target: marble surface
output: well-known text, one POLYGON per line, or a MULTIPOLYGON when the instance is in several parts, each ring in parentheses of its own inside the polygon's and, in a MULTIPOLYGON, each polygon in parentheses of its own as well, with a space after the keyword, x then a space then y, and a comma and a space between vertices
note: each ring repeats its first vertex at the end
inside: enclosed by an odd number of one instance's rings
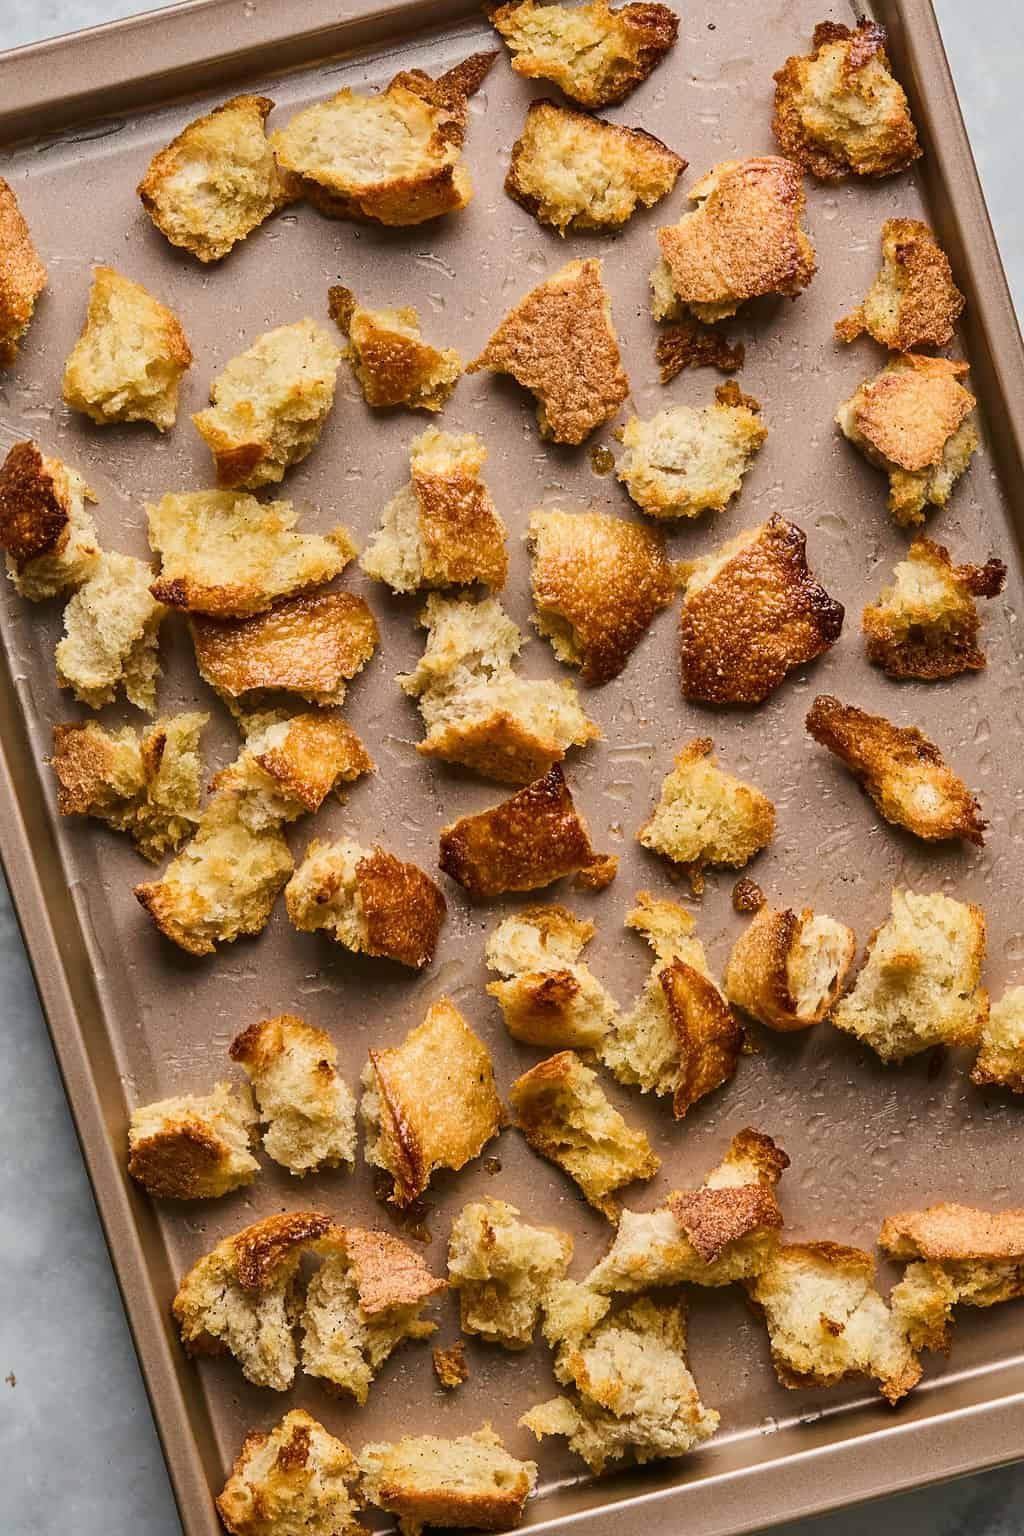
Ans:
MULTIPOLYGON (((57 1528, 77 1536, 181 1536, 179 1524, 123 1313, 18 930, 0 882, 0 993, 5 1000, 0 1038, 0 1440, 0 1527, 7 1536, 47 1536, 57 1528)), ((1024 307, 1024 201, 1015 146, 1019 140, 1019 81, 1024 58, 1024 7, 1001 0, 934 0, 1019 313, 1024 307)), ((912 1536, 1019 1536, 1024 1488, 1024 1464, 922 1492, 778 1529, 793 1536, 860 1536, 869 1520, 877 1531, 912 1536)), ((0 0, 0 50, 125 15, 137 9, 136 0, 0 0)))

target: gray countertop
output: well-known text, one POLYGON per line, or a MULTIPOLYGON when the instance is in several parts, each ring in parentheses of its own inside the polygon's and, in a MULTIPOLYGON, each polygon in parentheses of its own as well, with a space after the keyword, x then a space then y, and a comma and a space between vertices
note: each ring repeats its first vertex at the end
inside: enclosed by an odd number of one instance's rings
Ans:
MULTIPOLYGON (((18 929, 0 883, 0 993, 6 1000, 0 1032, 0 1442, 1 1525, 5 1536, 40 1536, 60 1530, 74 1536, 179 1536, 180 1528, 123 1313, 18 929)), ((1019 93, 1024 57, 1024 7, 1001 0, 934 0, 1018 311, 1024 306, 1024 204, 1019 163, 1019 93)), ((869 1519, 878 1530, 909 1536, 1019 1536, 1024 1485, 1024 1465, 896 1499, 779 1529, 801 1536, 855 1536, 869 1519)), ((0 50, 125 15, 138 9, 137 0, 0 0, 0 50)))

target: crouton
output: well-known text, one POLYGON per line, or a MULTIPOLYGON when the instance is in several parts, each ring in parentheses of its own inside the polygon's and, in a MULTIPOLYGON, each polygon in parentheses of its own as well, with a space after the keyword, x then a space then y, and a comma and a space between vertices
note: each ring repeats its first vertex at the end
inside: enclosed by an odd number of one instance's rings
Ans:
POLYGON ((161 556, 161 571, 153 586, 154 595, 172 607, 215 617, 245 617, 271 609, 275 599, 304 593, 334 578, 357 553, 346 530, 339 524, 325 536, 294 532, 297 514, 289 501, 260 502, 250 495, 229 491, 201 491, 165 495, 158 504, 147 504, 150 546, 161 556))
POLYGON ((674 225, 657 231, 661 259, 651 276, 654 318, 680 322, 688 314, 710 324, 734 314, 745 301, 771 293, 794 297, 809 284, 816 270, 815 250, 801 224, 806 201, 798 166, 780 157, 768 156, 720 162, 688 191, 688 198, 699 206, 674 225))
POLYGON ((199 749, 200 734, 210 717, 204 713, 192 712, 160 718, 139 737, 131 727, 109 732, 94 722, 55 724, 53 731, 53 752, 49 762, 58 779, 57 806, 61 816, 90 816, 129 834, 141 854, 155 864, 191 836, 199 820, 202 765, 199 749))
POLYGON ((404 692, 417 700, 428 733, 416 749, 423 755, 461 764, 501 783, 522 784, 542 776, 572 748, 600 737, 599 727, 582 711, 574 686, 566 681, 520 678, 512 669, 524 637, 493 596, 476 602, 466 598, 451 600, 432 594, 418 620, 429 633, 425 651, 415 671, 396 678, 404 692))
POLYGON ((655 356, 659 369, 660 383, 666 384, 672 381, 685 369, 713 366, 726 373, 734 372, 743 366, 746 351, 743 343, 730 344, 721 331, 688 315, 678 322, 665 327, 656 339, 655 356))
POLYGON ((329 217, 363 220, 394 226, 414 225, 464 207, 473 195, 470 177, 461 157, 467 122, 467 100, 480 86, 497 54, 482 53, 473 55, 435 80, 419 70, 401 71, 379 95, 360 95, 346 88, 329 99, 302 110, 271 136, 271 145, 290 191, 303 197, 329 217))
POLYGON ((363 1496, 378 1507, 398 1516, 402 1536, 418 1536, 424 1525, 504 1531, 519 1523, 525 1503, 536 1483, 537 1465, 511 1457, 488 1423, 474 1433, 449 1440, 427 1435, 365 1445, 359 1456, 363 1496))
POLYGON ((298 1270, 302 1255, 333 1226, 329 1217, 315 1212, 297 1211, 269 1216, 228 1237, 197 1261, 182 1281, 171 1307, 185 1348, 190 1355, 232 1354, 251 1383, 284 1392, 291 1386, 298 1362, 293 1332, 300 1309, 298 1270))
POLYGON ((173 245, 186 249, 203 263, 218 261, 287 201, 273 154, 265 136, 265 121, 275 103, 265 96, 239 95, 191 123, 154 156, 136 191, 152 221, 173 245))
POLYGON ((385 1170, 394 1186, 387 1198, 398 1207, 408 1206, 424 1192, 437 1168, 460 1170, 501 1130, 505 1115, 495 1085, 490 1052, 448 998, 441 998, 430 1007, 422 1023, 409 1032, 400 1046, 371 1051, 362 1078, 364 1091, 360 1107, 366 1132, 365 1155, 369 1165, 385 1170))
POLYGON ((159 627, 168 609, 151 594, 152 570, 147 563, 125 554, 101 552, 85 582, 74 592, 63 613, 64 634, 55 651, 58 685, 72 689, 76 700, 98 710, 121 693, 140 710, 155 713, 156 683, 161 671, 159 660, 159 627))
POLYGON ((508 572, 507 529, 479 475, 487 450, 474 433, 455 435, 428 429, 410 444, 411 480, 385 505, 380 528, 359 562, 366 573, 401 594, 424 588, 483 583, 496 590, 504 587, 508 572))
POLYGON ((181 326, 175 315, 139 284, 103 265, 94 269, 85 325, 66 361, 62 384, 64 403, 101 425, 119 422, 149 421, 164 433, 173 426, 176 418, 179 380, 192 364, 193 356, 181 326))
POLYGON ((531 0, 513 0, 490 11, 490 19, 512 52, 511 69, 527 78, 553 81, 569 99, 587 108, 607 107, 621 101, 650 74, 677 40, 679 18, 670 8, 660 3, 630 3, 614 11, 607 0, 590 0, 575 6, 531 0))
POLYGON ((446 1391, 453 1391, 466 1382, 470 1374, 468 1363, 465 1358, 465 1343, 460 1339, 447 1348, 434 1347, 431 1352, 433 1369, 439 1385, 446 1391))
POLYGON ((466 367, 467 374, 486 369, 508 374, 538 398, 537 417, 541 438, 576 446, 618 411, 629 392, 611 312, 610 300, 602 280, 602 263, 595 258, 571 261, 525 296, 497 327, 480 356, 466 367))
POLYGON ((790 57, 774 77, 776 85, 773 131, 783 151, 821 181, 838 182, 850 175, 877 178, 899 173, 922 155, 905 93, 892 75, 886 51, 887 29, 875 22, 862 19, 855 30, 828 20, 814 29, 811 55, 790 57))
POLYGON ((763 906, 732 948, 724 979, 725 992, 730 1002, 773 1031, 788 1032, 803 1029, 822 1022, 838 998, 857 951, 854 931, 831 917, 806 908, 798 914, 791 909, 776 910, 763 906))
POLYGON ((0 367, 12 365, 16 358, 19 344, 26 332, 33 316, 36 300, 45 287, 48 274, 32 240, 28 226, 19 208, 15 193, 7 181, 0 177, 0 367))
POLYGON ((344 1165, 353 1170, 356 1156, 355 1100, 345 1080, 337 1072, 337 1050, 327 1033, 294 1016, 286 1014, 250 1025, 235 1038, 229 1049, 230 1058, 244 1068, 258 1103, 265 1152, 296 1176, 344 1165))
POLYGON ((523 907, 501 921, 488 936, 485 953, 487 966, 502 978, 489 984, 486 991, 497 999, 510 1034, 522 1042, 551 1049, 596 1047, 605 1034, 617 1010, 615 1002, 579 956, 596 931, 592 922, 579 919, 561 905, 523 907))
POLYGON ((871 798, 884 818, 928 842, 959 837, 982 847, 987 823, 981 815, 979 804, 962 781, 945 762, 939 749, 915 727, 900 727, 825 694, 816 698, 805 720, 809 734, 844 762, 871 798))
POLYGON ((284 892, 289 920, 302 932, 326 931, 336 942, 355 953, 390 959, 413 969, 421 969, 431 962, 447 908, 444 897, 434 881, 414 864, 403 862, 377 845, 371 852, 348 839, 326 844, 314 839, 284 892))
POLYGON ((404 406, 436 412, 442 408, 455 387, 462 370, 462 359, 454 348, 437 349, 422 339, 418 310, 411 306, 371 310, 359 304, 349 288, 335 285, 328 290, 328 311, 347 339, 345 353, 367 404, 375 408, 404 406))
POLYGON ((358 1466, 349 1450, 303 1409, 292 1409, 269 1434, 252 1430, 246 1437, 227 1483, 215 1502, 221 1519, 232 1536, 284 1536, 301 1531, 306 1536, 361 1536, 363 1528, 357 1517, 358 1466))
POLYGON ((982 565, 954 566, 946 548, 920 536, 909 547, 905 559, 895 565, 893 583, 883 589, 877 604, 865 607, 862 616, 868 659, 893 678, 916 678, 924 680, 951 677, 968 670, 981 670, 987 663, 978 641, 980 622, 974 598, 992 598, 1002 592, 1007 570, 1003 561, 993 558, 982 565))
POLYGON ((635 1180, 653 1177, 661 1164, 643 1132, 630 1128, 605 1095, 596 1075, 574 1052, 566 1050, 546 1059, 514 1081, 509 1096, 515 1123, 533 1149, 556 1164, 577 1183, 587 1201, 614 1223, 618 1218, 618 1205, 612 1193, 635 1180))
POLYGON ((37 602, 79 587, 95 570, 99 555, 96 528, 86 505, 96 499, 78 472, 54 457, 44 456, 36 443, 26 440, 12 445, 0 469, 0 545, 5 551, 7 572, 20 596, 37 602))
POLYGON ((334 1226, 314 1244, 322 1263, 309 1282, 300 1322, 303 1332, 301 1353, 303 1373, 320 1379, 333 1393, 348 1392, 360 1405, 365 1403, 371 1383, 386 1359, 405 1338, 422 1339, 435 1332, 437 1324, 419 1318, 425 1302, 446 1288, 446 1282, 429 1273, 420 1256, 390 1233, 334 1226))
POLYGON ((154 1197, 174 1199, 218 1198, 253 1181, 261 1167, 250 1151, 250 1129, 256 1118, 250 1096, 221 1081, 208 1096, 187 1094, 138 1107, 132 1112, 128 1130, 128 1173, 154 1197))
POLYGON ((971 1075, 971 1081, 980 1086, 995 1085, 1005 1087, 1015 1094, 1024 1093, 1024 986, 1010 986, 992 1007, 981 1029, 979 1050, 971 1075))
POLYGON ((918 220, 897 218, 885 220, 881 235, 883 266, 860 306, 834 325, 837 338, 850 343, 865 331, 889 351, 910 352, 921 346, 944 346, 950 342, 966 300, 953 281, 949 262, 929 226, 918 220))
POLYGON ((563 237, 567 230, 612 230, 626 223, 639 206, 650 207, 670 193, 688 163, 650 134, 542 100, 531 102, 521 135, 514 145, 504 190, 540 222, 555 227, 563 237))
POLYGON ((518 1208, 500 1200, 487 1199, 466 1205, 453 1222, 448 1249, 449 1284, 458 1292, 462 1331, 515 1350, 526 1348, 532 1341, 543 1300, 553 1281, 562 1280, 573 1253, 573 1238, 568 1232, 523 1223, 518 1208))
POLYGON ((541 888, 574 871, 585 872, 598 865, 601 869, 601 887, 615 874, 606 872, 604 859, 592 849, 586 822, 577 812, 560 766, 556 764, 548 773, 492 808, 441 828, 438 866, 474 897, 486 899, 511 891, 527 891, 541 888))
POLYGON ((958 478, 965 472, 979 441, 977 429, 969 418, 977 400, 958 380, 968 372, 968 364, 945 358, 908 354, 894 357, 874 379, 867 381, 839 408, 835 418, 845 437, 873 464, 887 472, 890 486, 888 506, 896 521, 904 526, 923 523, 927 505, 944 507, 958 478))
POLYGON ((355 730, 335 711, 317 711, 284 718, 273 715, 258 717, 236 761, 215 776, 211 787, 216 791, 230 791, 235 797, 239 819, 255 833, 316 811, 334 788, 373 771, 374 766, 355 730))
POLYGON ((861 970, 851 991, 833 1008, 831 1023, 870 1046, 884 1062, 898 1062, 937 1045, 976 1045, 989 1015, 989 997, 979 982, 986 941, 985 915, 979 907, 954 900, 940 892, 924 895, 893 889, 891 916, 870 936, 861 970))
POLYGON ((907 1328, 914 1348, 949 1351, 954 1306, 965 1305, 984 1308, 1024 1296, 1024 1211, 1012 1210, 996 1213, 945 1202, 922 1211, 905 1212, 885 1220, 878 1243, 893 1259, 924 1261, 910 1263, 901 1282, 892 1290, 892 1309, 907 1328))
POLYGON ((529 539, 532 556, 531 581, 538 630, 549 639, 558 659, 580 667, 584 682, 603 683, 618 675, 658 612, 672 601, 677 583, 675 571, 666 554, 661 532, 599 512, 573 513, 560 510, 540 510, 530 514, 529 539))
POLYGON ((733 380, 716 388, 716 404, 698 409, 684 404, 672 406, 646 421, 632 415, 621 433, 625 449, 616 466, 617 478, 625 484, 631 498, 645 513, 656 518, 695 518, 707 509, 721 511, 740 490, 743 477, 768 434, 759 417, 759 402, 741 393, 733 380))
POLYGON ((775 828, 775 806, 762 792, 718 768, 711 738, 695 738, 680 749, 674 760, 674 768, 663 781, 660 800, 651 818, 641 827, 636 839, 645 847, 660 854, 683 868, 696 895, 702 892, 704 883, 703 870, 708 865, 741 868, 773 839, 775 828))

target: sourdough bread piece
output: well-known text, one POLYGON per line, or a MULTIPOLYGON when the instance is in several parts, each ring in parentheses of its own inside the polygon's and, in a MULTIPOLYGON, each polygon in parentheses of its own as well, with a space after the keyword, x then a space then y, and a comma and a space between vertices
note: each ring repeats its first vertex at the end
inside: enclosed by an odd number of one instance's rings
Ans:
POLYGON ((971 1073, 971 1080, 978 1086, 1001 1085, 1016 1094, 1024 1093, 1024 986, 1009 986, 999 1000, 991 1006, 990 1014, 982 1025, 978 1055, 971 1073))
POLYGON ((326 844, 314 839, 287 887, 285 897, 289 920, 302 932, 326 931, 336 942, 353 952, 393 960, 412 969, 422 969, 431 962, 446 912, 445 898, 433 880, 414 864, 404 862, 378 846, 369 850, 347 839, 326 844))
POLYGON ((47 271, 36 250, 27 224, 20 210, 15 193, 7 181, 0 177, 0 367, 10 366, 16 359, 19 346, 32 320, 36 302, 47 281, 47 271))
POLYGON ((448 1249, 448 1283, 458 1292, 462 1331, 513 1350, 525 1349, 532 1341, 542 1304, 553 1282, 563 1279, 573 1252, 572 1234, 553 1228, 534 1226, 519 1220, 519 1209, 503 1200, 487 1199, 465 1205, 452 1225, 448 1249))
POLYGON ((435 412, 442 409, 462 373, 462 358, 454 348, 437 349, 422 339, 418 310, 411 306, 371 309, 359 304, 351 290, 339 284, 328 289, 328 310, 347 340, 345 353, 367 404, 377 409, 403 406, 435 412))
POLYGON ((984 1308, 1024 1296, 1024 1210, 1011 1210, 995 1213, 953 1203, 941 1203, 925 1210, 900 1213, 884 1221, 878 1243, 892 1258, 911 1262, 891 1296, 892 1309, 906 1327, 915 1349, 950 1350, 954 1306, 963 1305, 984 1308))
POLYGON ((132 1111, 128 1131, 128 1173, 153 1197, 181 1200, 218 1198, 253 1182, 261 1167, 250 1151, 250 1131, 256 1119, 250 1095, 220 1081, 209 1095, 186 1094, 141 1106, 132 1111))
POLYGON ((55 457, 45 456, 34 441, 15 442, 0 467, 0 546, 5 552, 6 570, 19 595, 35 602, 78 588, 94 572, 100 555, 96 529, 87 504, 96 500, 78 472, 55 457))
POLYGON ((490 10, 490 19, 512 53, 511 69, 527 78, 551 81, 571 100, 587 108, 607 107, 623 100, 650 73, 677 41, 679 22, 677 14, 661 3, 629 3, 614 11, 607 0, 588 0, 582 5, 539 3, 535 0, 514 0, 490 10))
POLYGON ((297 1176, 343 1166, 354 1169, 356 1156, 355 1097, 337 1070, 338 1052, 328 1034, 294 1015, 285 1014, 250 1025, 234 1039, 228 1055, 245 1070, 257 1102, 264 1149, 271 1158, 297 1176))
POLYGON ((194 359, 178 318, 142 286, 107 266, 95 266, 84 327, 64 366, 63 399, 68 406, 83 413, 100 425, 118 422, 149 421, 164 433, 175 424, 179 381, 194 359))
POLYGON ((601 1042, 618 1010, 615 1001, 579 957, 596 932, 594 923, 580 919, 560 905, 522 907, 498 923, 488 937, 485 953, 487 967, 501 978, 488 984, 487 990, 499 1003, 506 1027, 516 1040, 550 1049, 593 1048, 601 1042))
POLYGON ((75 699, 95 709, 113 701, 120 692, 139 709, 155 714, 157 680, 161 672, 159 660, 159 628, 168 610, 151 592, 153 573, 149 565, 127 554, 101 552, 83 584, 74 593, 63 611, 64 634, 55 651, 58 685, 72 689, 75 699))
POLYGON ((622 431, 624 450, 616 467, 617 478, 625 484, 631 498, 649 516, 660 519, 693 518, 708 510, 722 511, 741 488, 742 479, 768 435, 760 417, 760 405, 753 397, 742 394, 734 380, 717 386, 714 405, 698 408, 680 403, 657 413, 650 421, 631 416, 622 431))
POLYGON ((349 1450, 303 1409, 293 1409, 268 1433, 253 1430, 246 1436, 230 1476, 215 1504, 230 1536, 363 1536, 364 1527, 358 1521, 358 1465, 349 1450))
POLYGON ((894 568, 892 584, 883 588, 877 604, 866 606, 861 617, 868 659, 893 678, 940 679, 983 668, 987 660, 978 640, 980 625, 975 598, 992 598, 1004 590, 1006 565, 994 557, 981 566, 970 564, 955 567, 946 547, 918 536, 894 568))
POLYGON ((246 741, 235 762, 216 775, 210 787, 214 790, 234 795, 241 820, 256 834, 317 811, 331 792, 375 769, 357 733, 338 712, 325 710, 284 717, 272 715, 254 717, 246 741))
POLYGON ((399 1517, 399 1528, 404 1536, 417 1536, 425 1525, 503 1531, 519 1524, 525 1503, 536 1483, 537 1469, 533 1462, 517 1460, 507 1452, 501 1440, 487 1423, 473 1434, 446 1440, 430 1435, 365 1445, 359 1456, 363 1495, 369 1502, 399 1517))
POLYGON ((701 894, 704 884, 703 869, 709 865, 741 868, 773 839, 775 828, 775 806, 762 792, 720 769, 713 754, 712 738, 695 738, 677 752, 673 769, 663 781, 660 800, 653 814, 636 835, 639 843, 682 867, 695 894, 701 894))
POLYGON ((856 953, 856 938, 853 930, 826 914, 818 914, 808 907, 798 914, 791 909, 777 910, 763 906, 733 946, 723 982, 728 1000, 767 1027, 782 1033, 804 1029, 823 1021, 839 997, 856 953))
POLYGON ((951 341, 966 301, 954 282, 949 262, 928 225, 913 219, 891 218, 882 225, 881 240, 883 265, 864 299, 854 312, 835 323, 836 336, 849 343, 865 332, 890 351, 910 352, 921 346, 945 346, 951 341))

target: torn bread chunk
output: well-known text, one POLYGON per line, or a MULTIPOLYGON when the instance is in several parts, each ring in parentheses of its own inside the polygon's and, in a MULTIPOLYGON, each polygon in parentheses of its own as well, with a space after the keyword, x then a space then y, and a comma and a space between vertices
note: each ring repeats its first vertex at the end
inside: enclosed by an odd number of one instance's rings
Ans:
POLYGON ((458 1292, 462 1331, 513 1350, 525 1349, 532 1341, 542 1302, 553 1282, 563 1279, 573 1252, 572 1234, 553 1228, 534 1226, 519 1220, 520 1210, 503 1200, 487 1199, 466 1205, 454 1220, 448 1245, 448 1273, 450 1286, 458 1292))
POLYGON ((551 1049, 595 1048, 604 1036, 617 1011, 616 1003, 579 956, 596 932, 594 923, 578 918, 562 906, 538 906, 523 907, 497 924, 488 937, 485 954, 487 966, 501 978, 489 984, 486 991, 497 999, 510 1034, 521 1042, 551 1049))
POLYGON ((806 170, 823 181, 837 182, 851 175, 873 178, 889 176, 905 169, 922 154, 904 90, 892 75, 886 50, 887 32, 882 25, 865 19, 854 29, 830 20, 815 26, 810 56, 791 56, 774 77, 776 84, 773 130, 782 150, 806 170))
POLYGON ((809 735, 845 763, 886 820, 929 842, 959 837, 982 847, 987 823, 981 815, 980 805, 956 773, 946 764, 939 749, 915 727, 899 727, 880 716, 870 714, 827 695, 817 696, 805 720, 809 735))
POLYGON ((834 325, 838 338, 850 343, 864 332, 892 352, 910 352, 921 346, 945 346, 951 341, 966 300, 953 281, 950 264, 929 226, 918 220, 897 218, 885 220, 881 234, 883 266, 860 306, 834 325))
POLYGON ((837 1001, 857 951, 854 931, 830 916, 805 908, 798 915, 793 909, 776 910, 763 906, 732 948, 724 979, 725 992, 730 1002, 767 1027, 780 1032, 800 1030, 822 1022, 837 1001))
POLYGON ((257 1102, 264 1149, 273 1160, 297 1176, 345 1165, 352 1171, 356 1156, 355 1097, 337 1070, 337 1049, 327 1033, 288 1013, 250 1025, 235 1038, 229 1049, 230 1058, 245 1070, 257 1102))
POLYGON ((466 586, 479 582, 497 590, 505 585, 508 571, 507 530, 479 474, 487 452, 481 439, 473 434, 451 434, 429 428, 410 444, 410 480, 384 507, 381 526, 359 562, 366 573, 402 594, 428 587, 466 586))
POLYGON ((480 1152, 504 1125, 504 1113, 495 1085, 491 1054, 449 998, 441 998, 430 1007, 422 1023, 409 1031, 401 1045, 371 1052, 362 1076, 364 1090, 360 1106, 366 1134, 364 1151, 367 1162, 390 1176, 393 1187, 387 1199, 401 1208, 409 1205, 425 1191, 436 1169, 459 1170, 480 1152))
POLYGON ((871 462, 889 475, 889 509, 897 522, 904 526, 923 523, 927 506, 945 507, 956 482, 966 470, 980 440, 971 415, 977 400, 959 381, 968 371, 968 364, 941 357, 906 354, 893 357, 878 375, 862 384, 839 408, 835 420, 846 438, 871 462))
POLYGON ((283 1392, 292 1385, 298 1361, 294 1332, 301 1306, 298 1271, 302 1255, 332 1228, 330 1217, 315 1212, 297 1211, 269 1216, 224 1239, 195 1263, 181 1283, 171 1308, 186 1350, 192 1356, 231 1353, 251 1383, 283 1392))
POLYGON ((531 581, 538 630, 549 639, 558 659, 579 667, 586 683, 605 683, 619 674, 658 612, 672 602, 678 584, 675 569, 667 556, 661 531, 598 512, 569 512, 561 510, 537 510, 530 515, 528 536, 532 556, 531 581))
POLYGON ((180 379, 192 364, 193 355, 177 317, 142 286, 107 266, 94 267, 85 325, 65 364, 62 387, 64 403, 102 425, 120 422, 148 421, 164 433, 175 424, 180 379))
POLYGON ((172 607, 215 617, 245 617, 271 609, 276 599, 302 594, 334 578, 357 553, 347 531, 339 524, 325 536, 294 532, 297 514, 289 501, 260 502, 244 493, 223 490, 166 494, 157 505, 147 503, 150 545, 161 557, 161 571, 153 586, 154 595, 172 607))
POLYGON ((713 366, 726 373, 734 372, 743 366, 746 348, 742 342, 731 345, 721 331, 696 319, 688 314, 681 321, 665 326, 656 339, 655 356, 659 369, 660 383, 666 384, 672 381, 685 369, 713 366))
POLYGON ((979 983, 986 942, 986 923, 983 911, 975 905, 962 903, 940 892, 924 895, 893 889, 891 916, 869 939, 863 964, 854 986, 834 1008, 830 1022, 872 1048, 884 1062, 898 1062, 938 1045, 976 1045, 989 1014, 989 997, 979 983))
POLYGON ((985 667, 987 659, 978 642, 980 624, 975 598, 991 598, 1003 591, 1007 568, 1002 560, 991 558, 983 565, 954 566, 946 548, 920 536, 910 546, 904 559, 895 565, 892 584, 884 588, 876 604, 865 607, 862 616, 868 659, 894 678, 938 679, 985 667))
POLYGON ((893 1259, 912 1261, 890 1297, 894 1313, 905 1324, 915 1349, 949 1350, 954 1306, 963 1305, 984 1308, 1024 1296, 1024 1210, 992 1212, 953 1203, 942 1203, 921 1211, 904 1212, 885 1220, 878 1243, 893 1259))
POLYGON ((437 349, 422 339, 418 310, 411 306, 373 310, 360 305, 349 288, 338 285, 328 289, 328 311, 347 339, 345 352, 366 403, 375 409, 402 406, 435 412, 441 410, 454 388, 462 371, 462 359, 454 348, 437 349))
POLYGON ((216 775, 210 788, 234 795, 240 819, 255 833, 317 811, 331 791, 374 770, 374 765, 356 732, 339 712, 322 710, 281 718, 273 715, 257 718, 236 761, 216 775))
POLYGON ((716 764, 711 738, 695 738, 678 751, 672 770, 663 781, 660 800, 650 819, 641 828, 636 838, 645 847, 660 854, 682 867, 695 894, 700 894, 704 884, 703 870, 708 865, 741 868, 773 839, 775 828, 775 805, 757 789, 727 773, 716 764))
POLYGON ((466 131, 468 98, 478 90, 497 54, 479 52, 435 79, 417 69, 401 71, 379 95, 363 95, 346 88, 330 98, 300 111, 271 136, 271 145, 289 189, 331 217, 370 221, 392 226, 414 225, 464 207, 473 195, 470 178, 461 156, 466 131))
POLYGON ((287 887, 285 897, 289 920, 302 932, 326 931, 337 943, 354 952, 393 960, 412 969, 421 969, 431 962, 446 911, 445 899, 434 881, 414 864, 403 862, 379 846, 369 850, 347 839, 326 844, 314 839, 287 887))
POLYGON ((268 1433, 252 1430, 246 1437, 228 1479, 215 1505, 230 1536, 346 1536, 361 1536, 364 1528, 358 1518, 358 1466, 352 1453, 304 1409, 293 1409, 268 1433))
POLYGON ((64 633, 55 650, 58 685, 72 689, 75 699, 95 709, 113 701, 120 692, 137 708, 154 714, 156 705, 156 684, 161 672, 159 660, 159 629, 168 609, 151 594, 152 570, 147 563, 125 554, 101 552, 86 581, 74 592, 63 613, 64 633))
POLYGON ((525 1503, 536 1483, 537 1469, 533 1462, 517 1460, 508 1451, 487 1422, 475 1433, 448 1440, 430 1435, 365 1445, 359 1456, 363 1496, 373 1505, 399 1517, 399 1528, 404 1536, 418 1536, 424 1526, 505 1531, 519 1524, 525 1503))
POLYGON ((234 1090, 227 1082, 220 1082, 208 1096, 187 1094, 137 1107, 132 1113, 128 1130, 128 1173, 154 1197, 173 1199, 216 1199, 253 1181, 261 1167, 250 1151, 250 1130, 256 1118, 249 1092, 234 1090))
POLYGON ((618 1217, 618 1205, 613 1192, 636 1180, 652 1178, 661 1164, 643 1132, 631 1128, 606 1097, 596 1074, 572 1051, 563 1051, 541 1062, 514 1081, 509 1096, 515 1123, 535 1151, 552 1161, 576 1182, 588 1202, 614 1223, 618 1217))
POLYGON ((469 374, 484 368, 509 375, 537 397, 537 418, 541 437, 558 443, 578 445, 616 413, 629 394, 629 381, 624 371, 600 259, 572 260, 525 296, 497 327, 480 356, 466 367, 469 374))
POLYGON ((979 1050, 971 1075, 971 1081, 980 1086, 995 1085, 1005 1087, 1015 1094, 1024 1093, 1024 986, 1010 986, 992 1007, 981 1029, 979 1050))
POLYGON ((621 434, 625 450, 616 465, 616 477, 625 484, 632 500, 648 515, 657 518, 694 518, 709 509, 721 512, 741 488, 742 479, 768 435, 759 415, 760 405, 753 397, 742 394, 734 380, 717 387, 714 405, 698 408, 681 403, 659 412, 650 421, 631 416, 621 434))
POLYGON ((771 293, 794 297, 809 284, 816 270, 815 250, 801 224, 806 201, 800 170, 793 162, 775 155, 720 162, 689 190, 687 196, 699 206, 674 225, 658 229, 660 260, 651 276, 654 319, 680 321, 688 314, 710 324, 733 314, 748 300, 771 293))
POLYGON ((543 224, 554 226, 563 237, 567 231, 611 231, 626 223, 639 206, 650 207, 669 194, 688 163, 644 130, 625 127, 545 100, 531 102, 522 132, 513 147, 504 191, 543 224))
POLYGON ((535 0, 514 0, 490 10, 490 19, 512 52, 511 69, 527 78, 551 81, 572 101, 591 109, 620 103, 650 73, 676 42, 679 24, 677 13, 661 3, 629 3, 614 11, 607 0, 588 0, 582 5, 539 3, 535 0))
POLYGON ((7 573, 20 596, 37 602, 79 587, 95 570, 99 555, 97 532, 87 504, 96 500, 78 472, 55 457, 45 456, 34 441, 22 441, 11 446, 0 469, 0 546, 5 552, 7 573))
POLYGON ((48 273, 39 256, 13 190, 7 181, 0 177, 0 367, 9 366, 15 361, 19 345, 31 322, 38 297, 45 287, 48 273))

